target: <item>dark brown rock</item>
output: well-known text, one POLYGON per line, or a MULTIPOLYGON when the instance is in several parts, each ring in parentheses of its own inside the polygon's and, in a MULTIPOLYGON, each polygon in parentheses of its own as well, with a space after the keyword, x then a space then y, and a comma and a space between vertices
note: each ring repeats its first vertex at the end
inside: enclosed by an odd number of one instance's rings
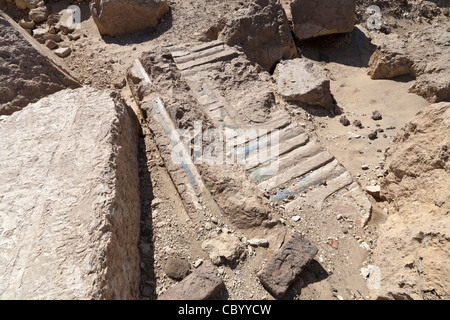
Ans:
POLYGON ((450 46, 446 45, 450 42, 450 33, 446 31, 446 26, 436 24, 436 25, 426 27, 422 30, 412 31, 402 35, 393 35, 384 39, 380 39, 376 40, 378 47, 371 57, 368 65, 369 69, 368 73, 372 79, 390 79, 398 76, 407 75, 412 76, 415 80, 409 90, 410 92, 415 93, 421 96, 431 103, 446 101, 450 98, 450 69, 448 59, 450 52, 450 46))
POLYGON ((359 128, 362 129, 364 128, 361 121, 359 120, 354 120, 353 124, 354 126, 359 128))
POLYGON ((295 233, 291 238, 275 255, 268 263, 257 275, 261 282, 276 298, 280 298, 284 296, 290 286, 303 270, 303 269, 314 257, 317 254, 318 250, 313 244, 298 233, 295 233))
POLYGON ((91 14, 101 34, 106 35, 115 36, 143 31, 149 28, 157 26, 159 21, 169 10, 169 6, 166 0, 96 0, 91 2, 90 6, 91 10, 91 14))
POLYGON ((295 0, 290 3, 290 8, 294 34, 300 40, 321 36, 333 34, 350 32, 353 30, 355 21, 355 0, 324 0, 320 1, 314 0, 295 0))
POLYGON ((182 281, 171 288, 159 297, 159 300, 206 300, 213 297, 223 289, 224 283, 222 279, 217 274, 217 270, 213 264, 209 261, 205 261, 200 267, 182 281))

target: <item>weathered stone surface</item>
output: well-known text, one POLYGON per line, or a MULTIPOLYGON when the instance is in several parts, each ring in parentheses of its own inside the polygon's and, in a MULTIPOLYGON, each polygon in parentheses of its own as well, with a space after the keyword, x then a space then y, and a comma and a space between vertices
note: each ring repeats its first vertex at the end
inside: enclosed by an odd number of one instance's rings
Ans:
POLYGON ((219 293, 224 287, 224 283, 221 277, 218 276, 217 268, 209 261, 205 261, 191 274, 179 283, 172 287, 158 298, 160 300, 206 300, 212 298, 219 293))
POLYGON ((298 233, 295 233, 290 239, 275 255, 257 275, 262 283, 275 297, 280 298, 284 296, 292 283, 303 270, 304 267, 314 258, 318 251, 318 249, 311 243, 298 233))
POLYGON ((189 274, 190 270, 190 265, 188 261, 180 257, 176 256, 172 257, 169 257, 166 262, 164 269, 165 273, 171 278, 177 280, 181 280, 183 279, 189 274))
POLYGON ((244 250, 245 249, 242 243, 234 236, 230 234, 226 233, 222 233, 217 237, 212 239, 206 240, 202 243, 202 249, 208 253, 211 259, 214 264, 218 265, 227 261, 231 262, 237 259, 244 250))
POLYGON ((379 290, 373 292, 374 297, 394 299, 437 299, 448 300, 450 296, 450 263, 450 218, 449 214, 450 210, 449 192, 450 188, 450 103, 438 103, 423 109, 400 131, 386 155, 386 166, 388 174, 382 182, 381 193, 391 204, 390 213, 384 225, 379 230, 378 242, 374 252, 374 263, 380 267, 382 276, 379 290))
POLYGON ((403 45, 402 41, 395 37, 393 37, 383 44, 383 46, 379 46, 373 54, 369 62, 369 70, 368 74, 374 79, 392 78, 403 75, 410 74, 413 62, 407 54, 407 51, 403 45))
POLYGON ((248 243, 249 245, 257 247, 257 246, 268 247, 269 245, 269 243, 267 239, 259 239, 256 238, 248 240, 248 243))
POLYGON ((448 46, 450 39, 450 33, 445 26, 434 25, 421 30, 410 32, 404 35, 393 34, 388 36, 378 36, 373 41, 380 44, 370 59, 369 64, 369 74, 372 79, 388 79, 404 75, 410 75, 416 80, 410 88, 410 92, 415 93, 423 97, 431 103, 446 101, 450 98, 450 65, 448 59, 450 55, 450 46, 448 46))
POLYGON ((64 90, 45 98, 10 116, 0 122, 0 173, 1 177, 0 192, 0 299, 137 299, 140 279, 138 240, 140 224, 139 180, 137 159, 138 139, 138 123, 133 113, 116 94, 86 87, 74 90, 64 90))
POLYGON ((248 7, 245 7, 233 13, 228 19, 218 37, 222 41, 230 46, 240 46, 251 62, 255 62, 267 71, 272 71, 275 66, 280 60, 285 59, 298 58, 297 50, 291 34, 287 18, 279 0, 259 0, 250 3, 248 7))
POLYGON ((58 47, 58 44, 54 41, 50 39, 46 41, 45 44, 49 49, 54 49, 58 47))
POLYGON ((47 7, 45 6, 41 7, 38 7, 34 9, 31 9, 29 13, 29 19, 37 23, 43 22, 47 19, 49 15, 49 11, 47 7))
POLYGON ((71 49, 67 47, 61 47, 63 48, 56 49, 55 52, 56 55, 62 58, 64 58, 70 55, 71 51, 71 49))
POLYGON ((148 28, 157 26, 159 20, 170 10, 167 1, 161 0, 95 0, 90 3, 91 14, 101 34, 106 35, 114 36, 143 31, 148 28))
POLYGON ((36 23, 34 21, 30 21, 23 19, 19 21, 19 25, 23 28, 28 29, 33 29, 35 27, 36 23))
POLYGON ((295 0, 290 3, 290 17, 293 23, 293 30, 296 37, 300 40, 321 36, 339 33, 347 33, 353 30, 355 22, 355 16, 356 0, 327 0, 323 1, 311 0, 295 0))
POLYGON ((37 8, 39 3, 42 0, 15 0, 15 3, 18 9, 22 10, 27 9, 33 9, 37 8))
POLYGON ((348 120, 348 118, 344 116, 343 115, 340 119, 340 123, 344 126, 350 126, 351 124, 350 120, 348 120))
POLYGON ((381 187, 379 186, 367 186, 365 189, 366 192, 371 195, 378 198, 380 197, 381 187))
POLYGON ((312 61, 306 58, 301 58, 297 59, 283 61, 277 65, 277 68, 275 72, 278 76, 278 92, 286 101, 297 101, 313 105, 318 105, 322 107, 329 108, 333 108, 333 101, 330 88, 330 81, 325 71, 319 66, 312 61))
POLYGON ((24 31, 21 27, 5 14, 0 11, 0 115, 9 115, 23 108, 29 103, 36 102, 41 98, 48 95, 67 88, 75 88, 79 87, 78 82, 62 69, 62 65, 49 49, 36 43, 29 34, 24 31))
POLYGON ((51 40, 55 42, 60 42, 62 39, 61 34, 55 34, 49 33, 49 29, 45 28, 46 29, 40 28, 39 28, 32 30, 33 38, 40 43, 45 44, 46 41, 51 40))

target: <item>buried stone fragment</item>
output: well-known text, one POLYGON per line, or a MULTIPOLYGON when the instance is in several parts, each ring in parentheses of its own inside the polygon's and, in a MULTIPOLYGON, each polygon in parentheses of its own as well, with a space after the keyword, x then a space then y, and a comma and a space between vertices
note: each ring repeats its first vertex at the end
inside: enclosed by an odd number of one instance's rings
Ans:
POLYGON ((300 59, 286 60, 279 63, 275 72, 278 76, 278 93, 287 101, 295 101, 305 103, 311 105, 315 105, 330 109, 333 107, 333 100, 330 88, 330 81, 327 75, 326 71, 312 61, 306 58, 298 58, 300 59))
POLYGON ((192 273, 182 281, 172 287, 158 298, 158 300, 207 300, 217 295, 224 287, 224 283, 222 279, 218 274, 216 267, 209 261, 205 261, 192 273))

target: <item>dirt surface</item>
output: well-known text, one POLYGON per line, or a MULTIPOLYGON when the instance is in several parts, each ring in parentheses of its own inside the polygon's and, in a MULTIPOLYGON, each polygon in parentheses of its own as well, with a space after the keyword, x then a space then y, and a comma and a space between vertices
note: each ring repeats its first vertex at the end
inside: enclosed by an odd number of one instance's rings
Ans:
MULTIPOLYGON (((229 232, 241 240, 244 236, 234 225, 210 218, 200 222, 191 217, 166 167, 155 139, 146 125, 146 120, 125 81, 127 69, 146 52, 162 47, 198 41, 219 19, 251 2, 247 0, 235 1, 197 1, 171 0, 169 13, 161 20, 159 26, 146 32, 114 37, 101 36, 89 12, 88 3, 81 3, 81 29, 73 31, 81 37, 75 40, 63 35, 60 46, 70 47, 73 52, 64 60, 72 76, 84 84, 100 89, 111 89, 119 92, 138 115, 142 125, 139 160, 141 188, 141 238, 139 244, 141 256, 141 272, 140 299, 155 299, 178 281, 166 276, 164 268, 167 260, 175 254, 190 262, 192 270, 200 260, 209 258, 201 244, 213 231, 229 232)), ((328 36, 297 43, 297 47, 303 56, 313 60, 325 69, 331 81, 331 90, 337 106, 336 112, 290 103, 279 102, 296 122, 302 125, 308 134, 319 141, 352 175, 363 187, 379 185, 385 174, 385 152, 401 128, 422 109, 430 105, 426 100, 408 91, 413 79, 404 77, 387 80, 372 80, 368 74, 368 62, 376 47, 370 40, 375 37, 380 41, 389 34, 421 30, 434 23, 450 27, 448 15, 449 1, 377 1, 382 13, 383 27, 379 30, 367 30, 367 7, 373 5, 371 1, 357 0, 357 27, 349 34, 328 36), (350 126, 343 126, 340 120, 343 115, 350 121, 350 126), (372 119, 375 110, 383 116, 381 120, 372 119), (369 135, 377 131, 377 138, 372 140, 369 135), (357 119, 362 125, 354 126, 357 119)), ((318 254, 293 285, 285 299, 372 299, 371 293, 360 269, 373 264, 373 252, 379 236, 379 229, 392 209, 387 202, 371 198, 373 207, 371 221, 364 228, 336 211, 317 212, 306 210, 280 216, 288 233, 299 231, 319 248, 318 254)), ((218 268, 227 289, 222 295, 221 299, 274 299, 261 284, 255 275, 274 253, 263 247, 253 247, 234 265, 223 265, 218 268)), ((58 13, 77 1, 62 0, 58 2, 46 1, 51 13, 58 13)), ((276 92, 276 80, 269 72, 260 72, 259 77, 276 92)), ((6 11, 18 21, 24 13, 10 9, 6 11)))
POLYGON ((10 115, 26 106, 30 103, 36 102, 45 96, 67 88, 77 88, 79 85, 76 80, 69 76, 64 70, 64 62, 55 56, 52 60, 52 55, 48 49, 41 46, 9 17, 3 13, 0 14, 0 39, 1 44, 0 51, 0 55, 2 58, 0 82, 0 115, 10 115))

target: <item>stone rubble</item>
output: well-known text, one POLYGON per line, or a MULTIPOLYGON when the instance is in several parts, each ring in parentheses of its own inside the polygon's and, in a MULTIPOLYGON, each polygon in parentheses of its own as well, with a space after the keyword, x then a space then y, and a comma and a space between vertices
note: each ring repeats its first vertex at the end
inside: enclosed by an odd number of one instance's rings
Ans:
POLYGON ((293 24, 293 32, 298 40, 303 40, 321 36, 339 33, 347 33, 353 30, 356 18, 355 14, 356 0, 342 0, 338 1, 334 0, 319 1, 315 0, 295 0, 290 2, 288 14, 293 24))
POLYGON ((85 87, 73 90, 63 90, 31 104, 0 122, 0 163, 1 185, 0 222, 2 233, 0 240, 0 299, 33 299, 41 300, 68 299, 136 299, 139 294, 139 281, 140 277, 138 248, 140 204, 137 156, 138 148, 138 124, 134 114, 115 93, 85 87))
POLYGON ((286 101, 297 101, 312 105, 317 105, 329 109, 333 108, 333 101, 330 89, 330 81, 325 71, 319 66, 312 61, 306 58, 299 58, 301 59, 288 60, 280 62, 277 66, 275 73, 278 77, 278 92, 286 101))
POLYGON ((161 300, 205 300, 213 298, 219 294, 224 287, 224 283, 222 279, 218 274, 217 268, 209 261, 205 261, 191 274, 183 280, 162 294, 158 299, 161 300))
POLYGON ((168 2, 164 0, 95 0, 90 3, 91 14, 101 34, 112 36, 116 36, 143 31, 149 28, 156 27, 159 21, 169 10, 168 2))
POLYGON ((448 59, 450 52, 450 47, 447 45, 450 40, 450 33, 445 26, 434 25, 428 27, 424 30, 420 31, 410 32, 406 35, 400 36, 394 34, 389 36, 387 40, 383 40, 383 44, 378 46, 369 61, 369 74, 372 79, 388 79, 404 75, 411 75, 415 80, 410 88, 410 92, 414 92, 423 97, 431 103, 435 103, 445 101, 450 98, 450 69, 448 59))
POLYGON ((16 52, 16 54, 2 54, 0 59, 1 67, 9 71, 0 73, 0 115, 9 115, 26 107, 28 103, 35 102, 48 95, 67 88, 76 88, 80 86, 78 82, 70 75, 62 62, 57 61, 49 49, 36 43, 29 34, 24 31, 18 24, 5 14, 0 11, 0 52, 4 53, 9 52, 16 52))
POLYGON ((271 259, 258 274, 258 277, 264 285, 275 297, 280 298, 285 295, 289 287, 299 275, 310 261, 314 258, 318 251, 316 247, 298 233, 294 233, 290 239, 271 259))

